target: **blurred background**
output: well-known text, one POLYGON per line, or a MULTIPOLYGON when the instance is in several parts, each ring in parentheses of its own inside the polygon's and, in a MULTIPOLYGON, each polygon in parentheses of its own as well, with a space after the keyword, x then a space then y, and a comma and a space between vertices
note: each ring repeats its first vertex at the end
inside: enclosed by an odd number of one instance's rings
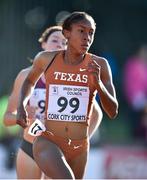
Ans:
POLYGON ((85 178, 91 179, 114 178, 147 178, 147 89, 147 4, 147 0, 69 0, 4 0, 0 0, 0 178, 16 178, 15 169, 15 159, 21 136, 19 127, 5 128, 3 124, 3 115, 6 109, 8 97, 11 92, 15 78, 20 70, 30 65, 29 59, 34 57, 41 49, 38 40, 43 30, 50 26, 60 23, 64 17, 74 11, 85 11, 94 17, 97 27, 94 42, 89 52, 106 58, 109 62, 111 67, 118 100, 120 105, 118 117, 114 120, 110 120, 105 114, 102 122, 99 128, 91 139, 91 149, 85 178))

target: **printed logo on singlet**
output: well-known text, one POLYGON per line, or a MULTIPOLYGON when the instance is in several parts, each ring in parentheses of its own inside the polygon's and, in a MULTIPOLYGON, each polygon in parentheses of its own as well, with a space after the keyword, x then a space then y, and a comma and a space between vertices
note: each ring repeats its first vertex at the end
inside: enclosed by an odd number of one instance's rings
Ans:
POLYGON ((62 85, 50 84, 49 87, 49 96, 47 114, 47 119, 50 120, 62 121, 79 122, 85 122, 87 118, 87 114, 89 99, 89 87, 82 86, 62 85))
POLYGON ((66 73, 62 72, 54 72, 54 74, 55 80, 68 81, 74 82, 78 82, 87 83, 88 79, 88 76, 85 74, 81 75, 83 74, 66 73))
POLYGON ((40 119, 44 119, 45 115, 45 100, 46 90, 42 88, 38 88, 34 89, 32 96, 31 95, 29 102, 31 103, 29 104, 30 106, 35 108, 35 116, 36 118, 42 120, 40 119))
POLYGON ((80 68, 81 73, 82 72, 87 70, 86 69, 80 68))

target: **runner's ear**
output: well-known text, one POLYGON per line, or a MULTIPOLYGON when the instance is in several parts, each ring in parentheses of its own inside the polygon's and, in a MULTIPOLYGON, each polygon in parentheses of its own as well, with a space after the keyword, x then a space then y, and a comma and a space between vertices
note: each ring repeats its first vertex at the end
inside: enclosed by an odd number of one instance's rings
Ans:
POLYGON ((70 35, 70 31, 65 29, 63 30, 63 34, 67 40, 69 39, 70 35))

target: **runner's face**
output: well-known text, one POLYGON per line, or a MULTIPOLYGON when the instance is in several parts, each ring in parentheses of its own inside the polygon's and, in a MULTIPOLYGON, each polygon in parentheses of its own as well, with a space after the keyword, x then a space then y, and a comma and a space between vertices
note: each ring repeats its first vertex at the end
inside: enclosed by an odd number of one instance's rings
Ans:
POLYGON ((57 32, 53 32, 48 38, 46 42, 42 43, 42 46, 44 50, 53 51, 62 50, 66 49, 66 40, 61 31, 55 31, 57 32))
POLYGON ((95 30, 95 26, 90 20, 86 19, 87 20, 83 20, 77 23, 75 23, 71 26, 71 30, 69 32, 68 45, 69 43, 70 47, 77 51, 78 53, 82 54, 88 51, 90 47, 93 42, 95 30))

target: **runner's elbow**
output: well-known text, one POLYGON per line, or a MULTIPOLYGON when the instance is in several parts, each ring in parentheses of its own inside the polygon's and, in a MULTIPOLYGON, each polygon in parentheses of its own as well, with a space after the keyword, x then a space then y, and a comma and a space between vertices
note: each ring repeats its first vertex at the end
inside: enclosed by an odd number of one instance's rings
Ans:
POLYGON ((7 120, 7 115, 5 114, 4 116, 3 123, 5 126, 9 126, 8 119, 7 120))
POLYGON ((115 119, 117 117, 118 113, 118 104, 114 109, 109 112, 108 115, 110 118, 111 119, 115 119))

